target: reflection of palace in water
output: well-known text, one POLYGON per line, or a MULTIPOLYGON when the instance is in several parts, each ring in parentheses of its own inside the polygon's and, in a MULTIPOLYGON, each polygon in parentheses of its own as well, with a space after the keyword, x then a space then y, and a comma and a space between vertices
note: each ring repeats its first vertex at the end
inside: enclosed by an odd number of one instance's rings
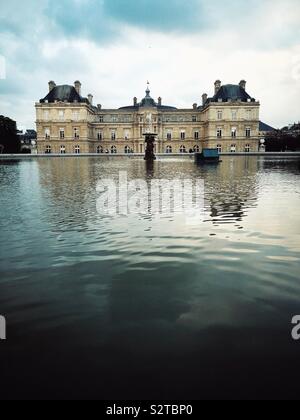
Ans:
MULTIPOLYGON (((149 167, 146 162, 139 160, 109 159, 100 161, 94 158, 70 159, 55 159, 39 161, 41 182, 43 186, 43 193, 56 204, 49 207, 53 209, 53 217, 60 217, 65 223, 84 230, 87 223, 100 218, 96 213, 96 201, 98 196, 96 190, 97 183, 102 179, 114 179, 117 183, 120 171, 126 171, 129 182, 138 179, 145 180, 149 187, 152 180, 160 180, 189 179, 193 180, 204 179, 205 195, 205 211, 207 221, 211 221, 215 224, 222 224, 239 222, 247 216, 247 210, 256 206, 259 185, 258 180, 259 171, 264 167, 264 160, 251 156, 247 157, 224 157, 222 162, 218 166, 212 165, 196 166, 192 160, 158 160, 149 167)), ((149 202, 149 213, 151 217, 151 207, 149 202)), ((126 219, 122 222, 126 224, 126 219)))

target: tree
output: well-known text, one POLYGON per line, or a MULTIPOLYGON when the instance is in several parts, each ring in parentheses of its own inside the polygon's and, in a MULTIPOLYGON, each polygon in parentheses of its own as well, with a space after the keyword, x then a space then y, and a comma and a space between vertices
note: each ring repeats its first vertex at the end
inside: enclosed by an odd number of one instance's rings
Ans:
POLYGON ((7 117, 1 116, 0 117, 0 153, 19 153, 20 149, 20 143, 17 134, 17 129, 16 122, 7 117))
POLYGON ((300 149, 300 135, 293 135, 290 133, 282 131, 277 131, 279 132, 274 132, 267 136, 266 139, 266 151, 269 152, 276 152, 295 151, 299 151, 300 149))

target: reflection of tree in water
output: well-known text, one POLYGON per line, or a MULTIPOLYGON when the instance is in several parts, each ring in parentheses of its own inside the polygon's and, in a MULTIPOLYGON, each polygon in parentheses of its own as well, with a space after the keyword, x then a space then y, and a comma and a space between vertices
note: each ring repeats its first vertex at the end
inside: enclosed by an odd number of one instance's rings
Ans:
POLYGON ((290 157, 274 157, 264 157, 262 164, 264 171, 270 171, 274 172, 275 171, 290 173, 296 175, 300 175, 300 158, 290 157))

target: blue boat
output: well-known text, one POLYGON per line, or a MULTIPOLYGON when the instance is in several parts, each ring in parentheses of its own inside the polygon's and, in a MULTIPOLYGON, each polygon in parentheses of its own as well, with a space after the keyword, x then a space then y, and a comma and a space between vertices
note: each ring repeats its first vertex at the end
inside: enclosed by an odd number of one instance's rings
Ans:
POLYGON ((202 149, 204 150, 200 153, 195 153, 195 162, 200 164, 201 163, 213 163, 215 164, 220 163, 220 156, 218 150, 219 149, 202 149))

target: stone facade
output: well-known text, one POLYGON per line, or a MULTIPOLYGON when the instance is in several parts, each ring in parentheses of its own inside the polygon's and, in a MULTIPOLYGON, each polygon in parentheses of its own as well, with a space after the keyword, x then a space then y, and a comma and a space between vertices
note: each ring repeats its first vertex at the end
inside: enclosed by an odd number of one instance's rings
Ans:
POLYGON ((81 96, 81 83, 76 81, 74 86, 56 86, 54 82, 49 82, 49 94, 36 105, 36 117, 38 153, 72 154, 87 153, 145 153, 144 133, 150 129, 157 134, 156 153, 188 153, 194 151, 200 151, 204 148, 218 148, 220 152, 257 152, 259 148, 259 121, 260 103, 246 93, 246 82, 242 81, 237 85, 223 85, 218 80, 215 84, 214 96, 209 98, 205 93, 202 97, 202 106, 195 104, 189 109, 179 109, 169 106, 164 106, 160 97, 156 103, 151 97, 149 88, 147 88, 146 95, 140 103, 135 97, 132 106, 115 109, 104 109, 99 105, 94 107, 92 94, 85 98, 81 96))

